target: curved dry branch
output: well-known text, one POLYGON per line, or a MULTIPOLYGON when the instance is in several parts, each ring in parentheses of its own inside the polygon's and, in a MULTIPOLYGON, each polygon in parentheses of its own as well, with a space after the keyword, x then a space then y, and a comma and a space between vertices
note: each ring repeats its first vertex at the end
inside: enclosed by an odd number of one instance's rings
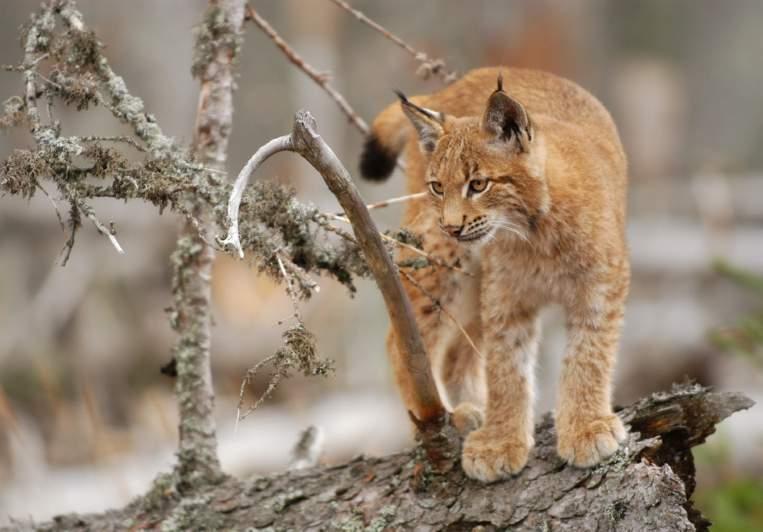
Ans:
POLYGON ((240 242, 239 231, 239 211, 242 197, 250 176, 258 169, 261 164, 274 154, 284 151, 293 151, 291 135, 286 135, 271 140, 257 150, 254 155, 250 158, 239 174, 234 184, 228 203, 229 231, 227 237, 219 243, 224 246, 231 245, 238 253, 240 258, 244 258, 244 253, 240 242))
POLYGON ((331 149, 323 140, 317 132, 315 120, 309 112, 301 111, 296 114, 292 134, 272 140, 258 150, 238 175, 228 202, 229 232, 223 243, 234 247, 243 258, 243 252, 239 238, 238 213, 242 195, 250 177, 268 157, 281 151, 293 151, 302 156, 320 173, 330 190, 337 198, 352 226, 357 241, 381 292, 393 327, 399 340, 399 348, 407 365, 411 379, 415 384, 419 411, 413 413, 421 428, 428 424, 439 429, 444 420, 444 410, 435 386, 426 352, 413 313, 410 302, 404 290, 396 268, 369 213, 365 203, 360 196, 347 171, 331 149))

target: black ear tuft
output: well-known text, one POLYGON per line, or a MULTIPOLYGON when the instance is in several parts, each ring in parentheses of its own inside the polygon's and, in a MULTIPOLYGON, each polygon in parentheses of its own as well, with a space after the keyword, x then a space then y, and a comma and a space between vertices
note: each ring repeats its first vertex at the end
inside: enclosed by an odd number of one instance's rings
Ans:
POLYGON ((395 90, 393 91, 403 103, 409 103, 408 99, 407 98, 403 92, 399 90, 395 90))
POLYGON ((502 73, 499 73, 497 80, 497 87, 496 92, 502 92, 503 90, 503 77, 502 73))
POLYGON ((362 152, 360 160, 360 169, 362 176, 371 181, 384 181, 390 176, 395 167, 397 156, 385 148, 374 134, 370 134, 366 139, 362 152))

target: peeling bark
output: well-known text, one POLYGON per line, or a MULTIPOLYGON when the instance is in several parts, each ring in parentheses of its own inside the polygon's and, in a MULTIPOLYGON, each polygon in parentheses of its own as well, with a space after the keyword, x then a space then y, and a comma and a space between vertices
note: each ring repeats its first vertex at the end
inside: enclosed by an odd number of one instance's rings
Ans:
POLYGON ((553 423, 549 413, 536 427, 536 447, 526 468, 517 477, 486 486, 465 477, 458 466, 444 473, 434 472, 421 461, 421 448, 382 458, 357 458, 346 464, 295 471, 242 481, 232 478, 197 491, 192 498, 166 492, 159 483, 152 492, 124 509, 97 515, 61 516, 37 530, 203 529, 248 530, 401 530, 630 531, 683 531, 706 530, 709 524, 692 506, 690 498, 694 486, 692 449, 715 430, 715 425, 733 412, 751 407, 753 402, 742 394, 713 392, 698 385, 680 385, 668 392, 655 394, 619 411, 620 417, 633 428, 625 445, 608 461, 592 469, 578 469, 567 465, 556 456, 553 423))

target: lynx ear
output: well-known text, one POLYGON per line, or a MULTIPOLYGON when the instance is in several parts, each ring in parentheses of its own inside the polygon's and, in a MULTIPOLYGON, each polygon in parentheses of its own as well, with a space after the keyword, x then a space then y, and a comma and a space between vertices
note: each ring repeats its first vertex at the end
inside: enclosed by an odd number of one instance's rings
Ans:
POLYGON ((395 91, 401 101, 402 110, 411 122, 418 133, 420 149, 425 153, 432 153, 440 136, 443 134, 445 117, 442 113, 420 107, 409 101, 405 95, 401 92, 395 91))
POLYGON ((501 142, 509 142, 515 139, 520 151, 529 151, 529 147, 533 134, 530 119, 524 107, 516 100, 503 91, 503 77, 499 75, 496 89, 489 98, 482 120, 482 130, 495 140, 501 142))

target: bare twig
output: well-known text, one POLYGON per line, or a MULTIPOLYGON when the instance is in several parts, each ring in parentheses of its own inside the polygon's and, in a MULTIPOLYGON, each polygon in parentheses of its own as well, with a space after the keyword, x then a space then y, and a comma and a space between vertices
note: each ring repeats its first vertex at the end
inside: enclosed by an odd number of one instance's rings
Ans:
POLYGON ((103 225, 98 219, 90 206, 82 202, 77 202, 77 206, 94 225, 98 231, 108 238, 118 253, 123 254, 125 253, 118 241, 113 231, 103 225))
POLYGON ((398 203, 421 199, 426 197, 429 194, 426 192, 421 192, 397 197, 390 198, 385 200, 373 203, 366 206, 369 210, 388 207, 390 205, 398 203))
MULTIPOLYGON (((427 355, 408 299, 395 266, 369 213, 355 187, 347 171, 331 149, 317 133, 315 120, 309 112, 301 111, 296 115, 292 134, 278 139, 278 145, 302 156, 320 173, 330 190, 337 197, 351 224, 358 244, 383 296, 393 329, 398 340, 398 350, 408 370, 406 377, 411 381, 411 388, 415 393, 412 415, 421 422, 439 426, 443 418, 444 410, 434 383, 427 355)), ((258 156, 257 164, 253 164, 256 154, 239 174, 229 201, 228 212, 237 215, 242 192, 250 176, 266 158, 258 156)), ((238 234, 237 219, 231 215, 229 233, 225 242, 242 252, 238 234)))
MULTIPOLYGON (((469 276, 473 276, 472 273, 457 266, 446 262, 440 258, 432 255, 412 245, 394 238, 386 234, 379 232, 381 238, 396 245, 406 249, 425 258, 433 264, 438 266, 447 268, 469 276)), ((326 214, 327 217, 346 223, 351 223, 347 217, 339 215, 330 214, 326 214)))
POLYGON ((237 433, 238 424, 260 406, 262 402, 268 398, 280 383, 282 377, 280 373, 276 372, 269 381, 268 386, 261 396, 251 405, 246 410, 242 412, 245 400, 244 397, 246 389, 261 367, 276 360, 278 355, 274 354, 262 360, 252 367, 248 369, 242 382, 240 388, 239 400, 237 406, 236 417, 234 427, 234 433, 237 433))
POLYGON ((467 341, 474 351, 480 358, 484 359, 483 355, 472 338, 460 322, 441 302, 441 301, 423 287, 414 277, 404 270, 399 270, 402 275, 415 287, 423 294, 441 311, 453 322, 467 341))
POLYGON ((56 213, 57 220, 62 231, 65 232, 65 225, 57 204, 47 191, 37 182, 36 186, 50 202, 54 209, 55 215, 56 213))
POLYGON ((276 251, 275 256, 281 273, 286 283, 286 291, 291 301, 293 309, 293 315, 295 319, 301 322, 302 321, 299 310, 299 305, 297 295, 294 289, 291 276, 287 271, 282 260, 280 251, 276 251))
MULTIPOLYGON (((377 202, 365 205, 368 210, 384 208, 394 204, 415 200, 421 199, 427 196, 429 193, 423 192, 411 194, 391 198, 377 202)), ((337 215, 341 215, 341 213, 337 213, 337 215)))
POLYGON ((286 135, 272 140, 259 148, 242 169, 234 184, 228 204, 228 215, 230 223, 228 236, 221 241, 221 245, 232 245, 238 252, 240 258, 244 258, 244 253, 240 243, 239 234, 239 225, 238 221, 239 213, 239 209, 245 187, 248 181, 248 177, 267 159, 271 156, 282 151, 292 151, 291 135, 286 135))
POLYGON ((66 266, 71 255, 75 241, 77 231, 81 224, 80 210, 75 199, 68 197, 68 199, 70 206, 70 217, 69 222, 71 229, 70 235, 65 243, 61 253, 63 257, 61 262, 61 266, 66 266))
POLYGON ((365 135, 369 133, 369 126, 357 113, 349 104, 343 96, 329 83, 327 75, 318 71, 310 65, 287 43, 283 39, 268 22, 263 18, 249 5, 247 5, 247 18, 251 19, 273 42, 284 54, 291 63, 301 70, 327 93, 354 126, 365 135))
POLYGON ((445 63, 442 59, 433 59, 429 57, 425 53, 418 51, 408 44, 401 38, 366 16, 364 13, 354 8, 343 0, 330 0, 336 5, 348 12, 361 22, 372 28, 404 50, 416 60, 420 65, 416 73, 424 79, 428 79, 432 75, 436 75, 441 78, 444 83, 450 83, 457 78, 457 72, 448 70, 445 63))
POLYGON ((286 268, 288 270, 295 276, 304 287, 317 293, 320 292, 320 285, 314 280, 300 267, 291 260, 288 256, 279 253, 281 256, 282 261, 286 268))

